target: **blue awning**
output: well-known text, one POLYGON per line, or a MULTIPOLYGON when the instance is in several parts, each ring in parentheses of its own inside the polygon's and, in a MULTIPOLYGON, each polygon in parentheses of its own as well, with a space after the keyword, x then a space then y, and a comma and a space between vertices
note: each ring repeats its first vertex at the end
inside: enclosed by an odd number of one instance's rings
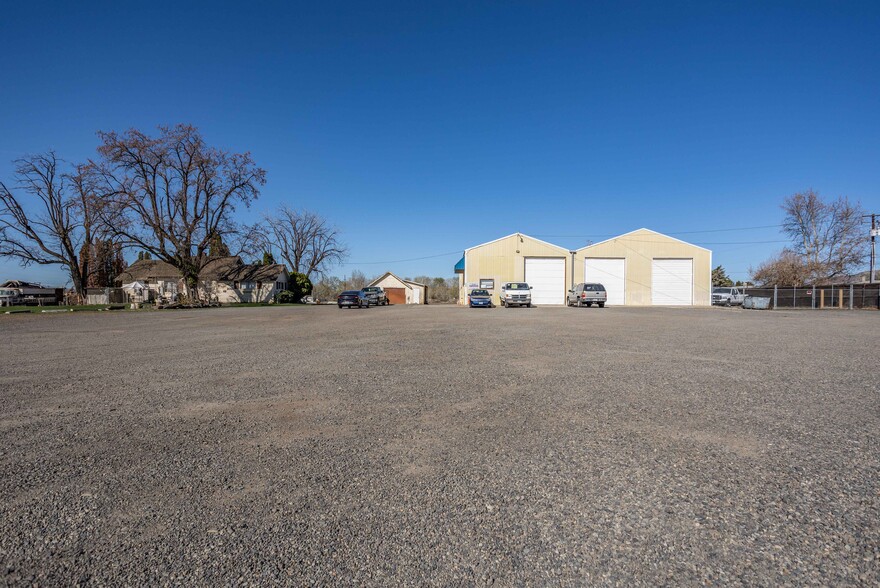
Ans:
POLYGON ((465 267, 465 258, 463 257, 455 264, 454 269, 455 273, 464 273, 465 267))

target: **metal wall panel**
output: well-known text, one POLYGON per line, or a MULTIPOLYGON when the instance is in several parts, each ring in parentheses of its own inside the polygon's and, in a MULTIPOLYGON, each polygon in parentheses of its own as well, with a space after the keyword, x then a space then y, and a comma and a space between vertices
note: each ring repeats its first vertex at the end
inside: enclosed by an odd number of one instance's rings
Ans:
POLYGON ((494 287, 491 291, 493 304, 500 305, 500 290, 504 282, 517 281, 525 281, 525 257, 565 258, 565 272, 567 285, 571 269, 570 264, 571 260, 568 250, 521 234, 516 234, 471 248, 465 252, 465 270, 463 282, 463 294, 459 300, 459 304, 466 304, 466 297, 469 290, 469 284, 479 284, 481 279, 494 279, 494 287))
POLYGON ((697 306, 711 306, 711 251, 647 229, 641 229, 578 250, 575 257, 575 283, 585 281, 584 274, 585 257, 626 258, 626 305, 647 306, 652 305, 652 263, 655 258, 693 258, 693 304, 697 306))

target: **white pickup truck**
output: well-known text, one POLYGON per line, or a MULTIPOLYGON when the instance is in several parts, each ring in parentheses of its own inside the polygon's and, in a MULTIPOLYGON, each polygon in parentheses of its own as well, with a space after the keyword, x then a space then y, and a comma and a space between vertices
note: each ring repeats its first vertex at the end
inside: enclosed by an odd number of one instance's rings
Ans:
POLYGON ((745 294, 744 290, 738 287, 714 287, 712 294, 712 305, 719 305, 730 306, 735 305, 742 305, 746 295, 745 294))
POLYGON ((503 284, 500 295, 500 299, 501 305, 509 308, 515 306, 525 306, 531 308, 531 288, 527 283, 521 282, 510 282, 503 284))

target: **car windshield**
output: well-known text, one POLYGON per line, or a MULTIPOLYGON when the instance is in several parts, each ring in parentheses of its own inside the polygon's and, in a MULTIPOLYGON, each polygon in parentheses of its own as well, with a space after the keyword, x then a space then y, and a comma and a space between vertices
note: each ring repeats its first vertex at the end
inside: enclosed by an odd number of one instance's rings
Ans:
POLYGON ((360 293, 357 291, 345 291, 341 293, 341 296, 356 296, 360 293))
POLYGON ((16 293, 12 290, 7 290, 3 289, 5 290, 0 290, 0 296, 12 296, 16 293))
POLYGON ((471 292, 471 296, 489 296, 489 294, 487 290, 481 290, 477 289, 479 290, 472 290, 471 292))
POLYGON ((367 287, 362 290, 365 292, 378 292, 380 288, 376 287, 367 287))
POLYGON ((605 291, 605 289, 603 285, 599 284, 587 284, 583 287, 585 291, 605 291))
POLYGON ((528 284, 524 283, 510 283, 507 285, 507 289, 512 290, 525 290, 529 289, 529 288, 528 284))
POLYGON ((712 291, 715 293, 722 294, 727 294, 731 293, 732 289, 730 288, 716 288, 712 291))

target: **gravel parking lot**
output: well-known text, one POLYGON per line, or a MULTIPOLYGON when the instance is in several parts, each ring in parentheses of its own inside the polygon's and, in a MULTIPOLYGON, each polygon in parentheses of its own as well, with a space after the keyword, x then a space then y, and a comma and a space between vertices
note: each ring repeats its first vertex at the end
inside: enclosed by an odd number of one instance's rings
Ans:
POLYGON ((7 584, 73 585, 392 584, 420 585, 520 584, 877 584, 880 580, 880 399, 877 382, 880 312, 764 312, 733 309, 479 309, 396 306, 353 311, 326 306, 0 317, 0 410, 0 577, 7 584))

